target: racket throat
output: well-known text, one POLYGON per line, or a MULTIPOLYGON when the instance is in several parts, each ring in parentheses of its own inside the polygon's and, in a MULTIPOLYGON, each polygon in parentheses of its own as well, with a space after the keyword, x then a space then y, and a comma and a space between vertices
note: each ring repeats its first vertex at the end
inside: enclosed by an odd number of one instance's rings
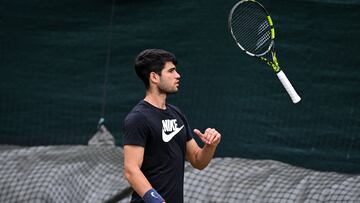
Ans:
POLYGON ((272 67, 276 74, 277 73, 281 71, 279 70, 281 70, 276 56, 276 52, 270 52, 272 53, 272 57, 273 61, 272 67))
POLYGON ((279 73, 281 71, 278 61, 276 57, 276 53, 275 52, 271 52, 272 54, 272 60, 270 60, 264 57, 260 57, 261 60, 267 63, 267 65, 271 66, 273 70, 275 73, 279 73))

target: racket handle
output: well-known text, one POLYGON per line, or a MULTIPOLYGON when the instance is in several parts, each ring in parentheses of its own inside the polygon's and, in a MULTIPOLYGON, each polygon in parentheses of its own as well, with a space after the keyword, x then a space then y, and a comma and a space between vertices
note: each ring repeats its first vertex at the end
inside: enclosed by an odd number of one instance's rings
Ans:
POLYGON ((297 93, 288 79, 285 74, 281 69, 280 72, 277 73, 277 76, 281 82, 284 87, 291 98, 293 103, 298 103, 301 99, 299 95, 297 93))

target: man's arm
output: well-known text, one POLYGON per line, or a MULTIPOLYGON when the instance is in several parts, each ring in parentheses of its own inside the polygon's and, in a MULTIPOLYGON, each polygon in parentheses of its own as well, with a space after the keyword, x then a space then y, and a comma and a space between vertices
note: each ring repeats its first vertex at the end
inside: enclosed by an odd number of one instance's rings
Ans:
POLYGON ((146 192, 152 188, 151 184, 149 182, 140 169, 142 165, 144 154, 144 149, 142 146, 130 145, 125 145, 124 148, 124 172, 125 176, 129 183, 135 191, 136 193, 142 197, 143 197, 146 192))
POLYGON ((159 195, 155 189, 153 189, 151 185, 140 169, 142 165, 144 154, 144 148, 140 146, 132 145, 124 145, 124 170, 125 176, 130 184, 137 194, 143 198, 146 203, 165 203, 164 199, 159 195))
POLYGON ((201 133, 198 129, 194 129, 194 133, 201 139, 204 144, 204 148, 200 148, 193 138, 192 139, 186 143, 186 159, 190 162, 193 167, 198 169, 201 170, 205 168, 209 163, 213 157, 217 146, 219 143, 221 138, 221 134, 219 132, 212 128, 207 128, 204 133, 201 133))

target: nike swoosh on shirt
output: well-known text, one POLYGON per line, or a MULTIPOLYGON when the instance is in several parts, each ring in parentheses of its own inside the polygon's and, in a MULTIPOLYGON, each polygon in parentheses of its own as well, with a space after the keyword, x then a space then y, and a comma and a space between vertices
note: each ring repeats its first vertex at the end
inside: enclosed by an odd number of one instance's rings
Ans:
POLYGON ((169 142, 177 133, 181 131, 181 130, 184 126, 185 125, 181 126, 182 127, 176 129, 172 132, 170 134, 166 134, 164 130, 163 128, 162 130, 162 138, 164 142, 169 142))

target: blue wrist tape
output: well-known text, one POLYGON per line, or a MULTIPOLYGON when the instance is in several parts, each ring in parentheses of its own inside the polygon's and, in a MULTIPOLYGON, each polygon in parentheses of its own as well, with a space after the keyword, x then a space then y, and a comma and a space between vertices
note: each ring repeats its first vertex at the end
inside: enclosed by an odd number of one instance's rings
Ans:
POLYGON ((148 190, 144 195, 143 198, 145 202, 146 203, 160 203, 165 202, 163 198, 158 194, 156 190, 152 188, 153 189, 148 190))

